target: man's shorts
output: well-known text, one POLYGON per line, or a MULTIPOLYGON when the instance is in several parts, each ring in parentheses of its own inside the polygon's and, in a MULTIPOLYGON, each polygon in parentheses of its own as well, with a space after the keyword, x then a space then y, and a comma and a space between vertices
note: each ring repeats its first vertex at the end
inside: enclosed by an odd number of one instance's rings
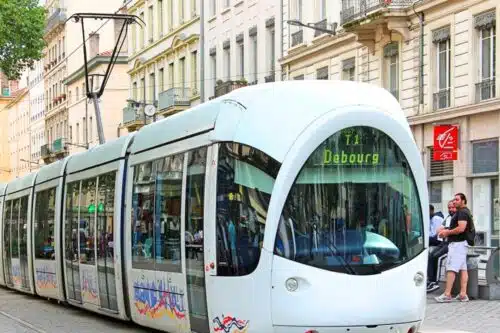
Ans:
POLYGON ((461 242, 450 242, 448 248, 447 260, 446 265, 446 271, 452 271, 457 273, 462 270, 467 270, 467 262, 468 244, 466 240, 461 242))

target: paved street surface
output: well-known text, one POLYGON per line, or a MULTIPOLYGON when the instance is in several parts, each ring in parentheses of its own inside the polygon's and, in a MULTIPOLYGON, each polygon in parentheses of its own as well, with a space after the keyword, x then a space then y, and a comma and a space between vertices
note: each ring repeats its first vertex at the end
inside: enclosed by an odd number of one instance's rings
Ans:
POLYGON ((450 303, 438 303, 433 299, 440 294, 438 292, 428 296, 428 302, 425 321, 421 330, 422 333, 446 333, 445 329, 456 330, 474 333, 487 333, 500 332, 500 301, 495 301, 473 300, 467 303, 456 302, 450 303))
MULTIPOLYGON (((21 294, 4 288, 0 288, 0 333, 10 333, 14 332, 27 333, 65 333, 69 332, 80 333, 108 332, 139 333, 151 332, 150 330, 141 328, 131 323, 124 323, 71 307, 67 307, 42 299, 21 294)), ((423 333, 489 333, 500 332, 500 301, 472 301, 468 303, 457 303, 440 304, 435 302, 433 298, 436 294, 428 296, 428 302, 426 320, 421 331, 423 333)))
POLYGON ((151 330, 141 328, 131 323, 125 323, 104 317, 103 319, 94 314, 72 307, 67 307, 36 297, 29 296, 0 287, 0 333, 11 333, 15 332, 24 333, 66 333, 70 332, 79 333, 111 332, 136 333, 142 333, 151 332, 151 330))

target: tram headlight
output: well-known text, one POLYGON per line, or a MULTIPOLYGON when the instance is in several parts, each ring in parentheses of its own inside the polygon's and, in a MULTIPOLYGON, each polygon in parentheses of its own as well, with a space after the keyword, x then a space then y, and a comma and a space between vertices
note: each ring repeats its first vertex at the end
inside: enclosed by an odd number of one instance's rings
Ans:
POLYGON ((423 284, 425 280, 424 274, 421 272, 417 272, 414 277, 414 281, 416 286, 419 286, 423 284))
POLYGON ((297 290, 298 288, 298 281, 294 278, 290 278, 288 279, 287 279, 285 284, 288 291, 293 292, 297 290))

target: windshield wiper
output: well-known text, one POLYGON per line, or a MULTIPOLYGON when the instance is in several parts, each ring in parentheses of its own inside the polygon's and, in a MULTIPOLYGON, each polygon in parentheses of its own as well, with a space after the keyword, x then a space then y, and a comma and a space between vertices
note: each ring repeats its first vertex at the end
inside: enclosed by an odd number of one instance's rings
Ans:
MULTIPOLYGON (((332 243, 328 237, 324 237, 327 239, 327 244, 326 244, 331 253, 338 257, 342 259, 342 265, 346 271, 353 275, 358 275, 351 265, 348 263, 342 255, 338 253, 338 250, 336 246, 332 243)), ((313 228, 316 229, 316 225, 313 225, 313 228)))

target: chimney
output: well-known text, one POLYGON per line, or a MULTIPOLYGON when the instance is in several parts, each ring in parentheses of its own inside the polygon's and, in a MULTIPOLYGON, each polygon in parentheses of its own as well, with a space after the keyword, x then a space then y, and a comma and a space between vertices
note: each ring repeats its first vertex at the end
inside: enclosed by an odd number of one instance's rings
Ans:
POLYGON ((92 59, 93 58, 99 54, 99 34, 94 32, 89 34, 89 43, 88 60, 92 59))

